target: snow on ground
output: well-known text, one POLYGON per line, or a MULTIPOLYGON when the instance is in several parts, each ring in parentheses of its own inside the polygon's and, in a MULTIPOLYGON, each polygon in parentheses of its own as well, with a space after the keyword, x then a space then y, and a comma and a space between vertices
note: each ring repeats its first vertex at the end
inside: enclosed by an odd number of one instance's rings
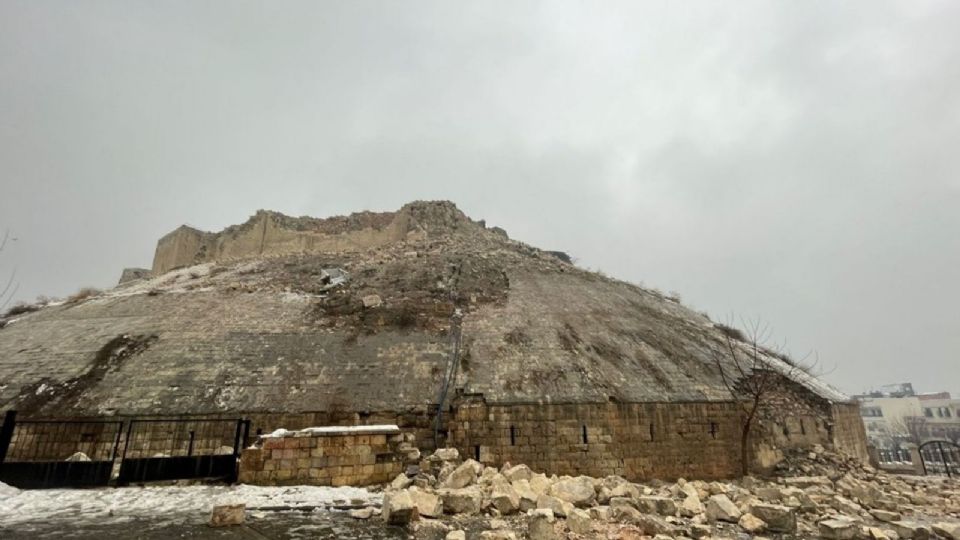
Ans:
POLYGON ((385 432, 396 433, 401 433, 397 425, 358 425, 356 426, 332 426, 310 427, 299 430, 288 430, 281 428, 260 437, 267 438, 273 438, 293 436, 299 433, 321 434, 332 433, 355 433, 360 434, 369 433, 380 434, 385 432))
POLYGON ((352 504, 379 504, 381 496, 361 488, 347 487, 337 488, 314 486, 269 487, 244 485, 230 486, 178 486, 83 489, 19 490, 0 484, 0 523, 7 525, 37 521, 61 520, 72 523, 115 521, 132 521, 138 518, 205 521, 215 505, 245 503, 248 509, 287 507, 304 509, 352 504))

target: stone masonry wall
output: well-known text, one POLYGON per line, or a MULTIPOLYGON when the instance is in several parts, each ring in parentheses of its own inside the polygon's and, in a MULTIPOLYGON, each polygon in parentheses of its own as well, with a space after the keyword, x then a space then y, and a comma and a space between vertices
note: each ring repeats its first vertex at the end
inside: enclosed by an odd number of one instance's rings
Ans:
POLYGON ((670 479, 679 477, 712 479, 734 477, 739 469, 739 409, 735 403, 705 403, 560 404, 492 405, 473 403, 460 406, 450 424, 450 445, 458 448, 462 455, 476 458, 485 464, 499 466, 506 462, 527 464, 534 470, 563 475, 587 475, 597 477, 620 475, 634 481, 651 478, 670 479))
POLYGON ((861 416, 859 404, 855 403, 838 403, 832 405, 833 426, 831 430, 832 442, 837 450, 867 462, 869 458, 867 450, 867 441, 865 429, 861 416))
POLYGON ((241 483, 261 485, 291 485, 362 486, 388 482, 404 471, 407 459, 419 456, 410 443, 411 437, 402 433, 396 426, 338 427, 334 428, 313 428, 276 435, 264 435, 255 447, 244 449, 241 458, 238 478, 241 483))

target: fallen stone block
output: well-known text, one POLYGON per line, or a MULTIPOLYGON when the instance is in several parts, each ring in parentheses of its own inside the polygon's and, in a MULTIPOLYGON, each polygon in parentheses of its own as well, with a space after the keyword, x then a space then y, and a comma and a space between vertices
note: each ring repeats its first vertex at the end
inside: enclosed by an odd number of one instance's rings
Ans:
POLYGON ((836 517, 819 522, 818 527, 820 536, 828 540, 851 540, 858 537, 859 533, 859 526, 857 522, 849 518, 836 517))
POLYGON ((755 533, 763 531, 766 527, 766 523, 761 519, 750 513, 744 513, 738 521, 739 526, 748 532, 755 533))
POLYGON ((583 510, 577 509, 573 509, 567 517, 566 523, 569 530, 576 534, 588 536, 592 535, 594 531, 594 524, 589 513, 583 510))
POLYGON ((564 478, 553 484, 550 489, 550 495, 572 504, 578 507, 588 507, 595 499, 596 495, 593 479, 585 476, 581 476, 573 478, 564 478))
POLYGON ((795 532, 797 527, 796 520, 796 513, 794 509, 784 506, 762 503, 756 503, 751 506, 751 513, 767 523, 767 530, 775 532, 785 532, 790 533, 795 532))
POLYGON ((409 492, 405 491, 394 491, 392 492, 386 492, 383 497, 381 516, 385 522, 391 525, 404 525, 418 519, 418 513, 409 492))
POLYGON ((480 512, 482 508, 482 494, 479 488, 472 486, 471 487, 459 489, 444 489, 438 490, 437 494, 442 500, 444 512, 451 514, 476 514, 480 512))
POLYGON ((711 521, 721 521, 737 523, 742 514, 738 507, 725 495, 721 494, 719 495, 712 495, 705 504, 707 520, 711 521))
POLYGON ((437 520, 421 520, 411 524, 410 529, 415 540, 445 540, 449 532, 451 532, 451 527, 437 520))
POLYGON ((235 504, 231 505, 221 505, 213 507, 209 524, 214 527, 220 527, 238 525, 242 525, 245 517, 245 504, 235 504))

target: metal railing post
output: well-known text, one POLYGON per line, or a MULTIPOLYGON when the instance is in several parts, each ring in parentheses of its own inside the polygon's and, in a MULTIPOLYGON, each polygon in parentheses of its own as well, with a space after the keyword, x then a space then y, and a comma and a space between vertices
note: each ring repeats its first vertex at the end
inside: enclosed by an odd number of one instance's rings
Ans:
POLYGON ((0 428, 0 465, 2 465, 5 460, 12 438, 16 421, 16 410, 8 410, 5 415, 3 424, 0 428))

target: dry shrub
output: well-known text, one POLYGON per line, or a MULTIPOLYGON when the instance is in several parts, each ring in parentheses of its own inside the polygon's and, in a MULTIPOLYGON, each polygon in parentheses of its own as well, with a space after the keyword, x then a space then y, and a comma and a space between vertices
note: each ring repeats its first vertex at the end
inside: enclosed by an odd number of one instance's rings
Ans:
POLYGON ((68 297, 64 304, 69 305, 79 303, 87 299, 98 295, 102 292, 98 289, 89 287, 82 288, 76 293, 68 297))
POLYGON ((40 309, 40 306, 35 304, 29 304, 21 302, 9 308, 9 309, 3 317, 7 318, 27 313, 34 312, 40 309))
POLYGON ((744 333, 740 330, 724 324, 720 323, 716 323, 715 326, 719 331, 729 338, 739 341, 743 342, 747 342, 747 339, 744 333))

